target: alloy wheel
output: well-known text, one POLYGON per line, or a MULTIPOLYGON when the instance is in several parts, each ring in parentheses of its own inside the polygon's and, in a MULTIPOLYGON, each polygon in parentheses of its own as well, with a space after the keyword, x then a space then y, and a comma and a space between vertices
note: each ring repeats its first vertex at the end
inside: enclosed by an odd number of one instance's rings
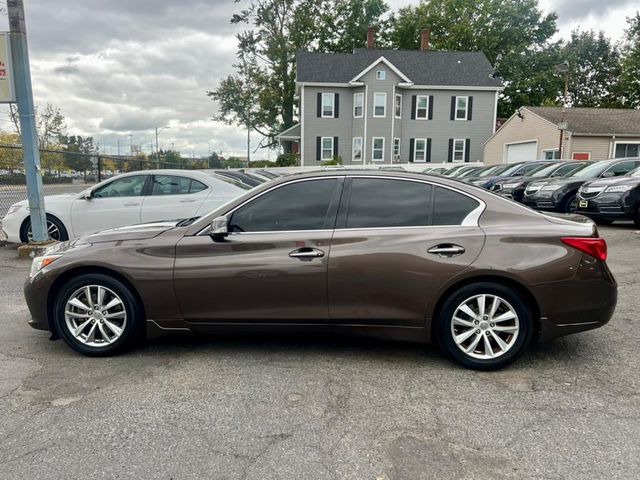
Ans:
POLYGON ((515 310, 505 299, 493 294, 482 294, 473 296, 465 300, 456 308, 451 323, 451 334, 455 343, 459 349, 467 355, 476 359, 487 360, 499 358, 509 351, 515 344, 520 331, 520 324, 518 316, 515 310))
MULTIPOLYGON (((60 241, 61 232, 58 226, 50 220, 47 220, 47 233, 49 238, 53 240, 60 241)), ((32 228, 30 224, 27 231, 27 236, 28 242, 32 242, 33 238, 32 228)))
POLYGON ((100 285, 87 285, 78 289, 70 296, 65 305, 65 323, 70 333, 76 340, 85 345, 96 348, 105 347, 112 344, 120 338, 127 326, 127 316, 125 306, 121 298, 112 290, 100 285))

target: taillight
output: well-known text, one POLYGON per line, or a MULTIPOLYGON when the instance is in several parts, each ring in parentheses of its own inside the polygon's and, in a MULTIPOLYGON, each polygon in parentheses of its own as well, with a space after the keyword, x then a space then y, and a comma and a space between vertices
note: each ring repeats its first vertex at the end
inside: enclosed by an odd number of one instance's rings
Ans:
POLYGON ((607 259, 607 246, 605 241, 603 238, 583 237, 561 237, 562 242, 599 260, 604 261, 607 259))

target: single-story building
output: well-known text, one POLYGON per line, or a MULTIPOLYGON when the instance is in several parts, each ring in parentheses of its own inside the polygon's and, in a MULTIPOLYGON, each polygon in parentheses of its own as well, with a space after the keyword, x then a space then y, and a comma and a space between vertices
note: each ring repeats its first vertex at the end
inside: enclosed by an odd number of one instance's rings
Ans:
POLYGON ((562 143, 562 159, 591 160, 640 156, 640 110, 595 108, 567 108, 564 114, 562 107, 520 107, 484 144, 484 161, 486 165, 543 159, 560 159, 560 135, 563 134, 562 143))

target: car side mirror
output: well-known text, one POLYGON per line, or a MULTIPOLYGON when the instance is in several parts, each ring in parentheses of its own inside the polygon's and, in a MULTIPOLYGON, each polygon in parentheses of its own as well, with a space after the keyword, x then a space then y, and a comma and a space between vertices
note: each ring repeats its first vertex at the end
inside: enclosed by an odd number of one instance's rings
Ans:
POLYGON ((228 219, 225 215, 214 219, 211 224, 210 237, 215 241, 223 241, 228 235, 228 219))
POLYGON ((90 190, 81 197, 82 199, 87 200, 91 200, 93 197, 93 192, 90 190))
POLYGON ((612 177, 616 176, 615 175, 615 173, 610 171, 603 173, 603 177, 607 178, 612 177))

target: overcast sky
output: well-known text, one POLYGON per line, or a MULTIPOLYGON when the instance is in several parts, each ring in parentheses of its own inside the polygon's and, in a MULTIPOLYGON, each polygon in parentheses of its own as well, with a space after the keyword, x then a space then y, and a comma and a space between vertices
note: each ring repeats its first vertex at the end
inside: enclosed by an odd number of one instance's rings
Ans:
MULTIPOLYGON (((61 2, 47 0, 25 0, 25 4, 35 102, 40 105, 51 103, 59 106, 66 117, 70 132, 94 136, 107 152, 115 154, 119 138, 122 154, 128 153, 130 133, 134 142, 150 152, 154 127, 169 126, 160 135, 160 147, 181 150, 184 155, 205 155, 211 150, 221 151, 227 156, 245 153, 246 133, 238 128, 211 121, 216 105, 204 95, 207 90, 215 88, 220 78, 231 73, 236 51, 235 30, 228 20, 239 5, 230 0, 67 0, 61 2)), ((626 16, 631 16, 638 7, 638 0, 540 0, 544 10, 555 9, 559 15, 559 36, 567 36, 574 27, 601 29, 616 40, 622 36, 626 16)), ((392 8, 417 3, 417 0, 387 0, 392 8)), ((254 155, 254 159, 275 155, 263 150, 254 155)), ((0 121, 0 128, 8 130, 10 125, 4 116, 0 121)))

